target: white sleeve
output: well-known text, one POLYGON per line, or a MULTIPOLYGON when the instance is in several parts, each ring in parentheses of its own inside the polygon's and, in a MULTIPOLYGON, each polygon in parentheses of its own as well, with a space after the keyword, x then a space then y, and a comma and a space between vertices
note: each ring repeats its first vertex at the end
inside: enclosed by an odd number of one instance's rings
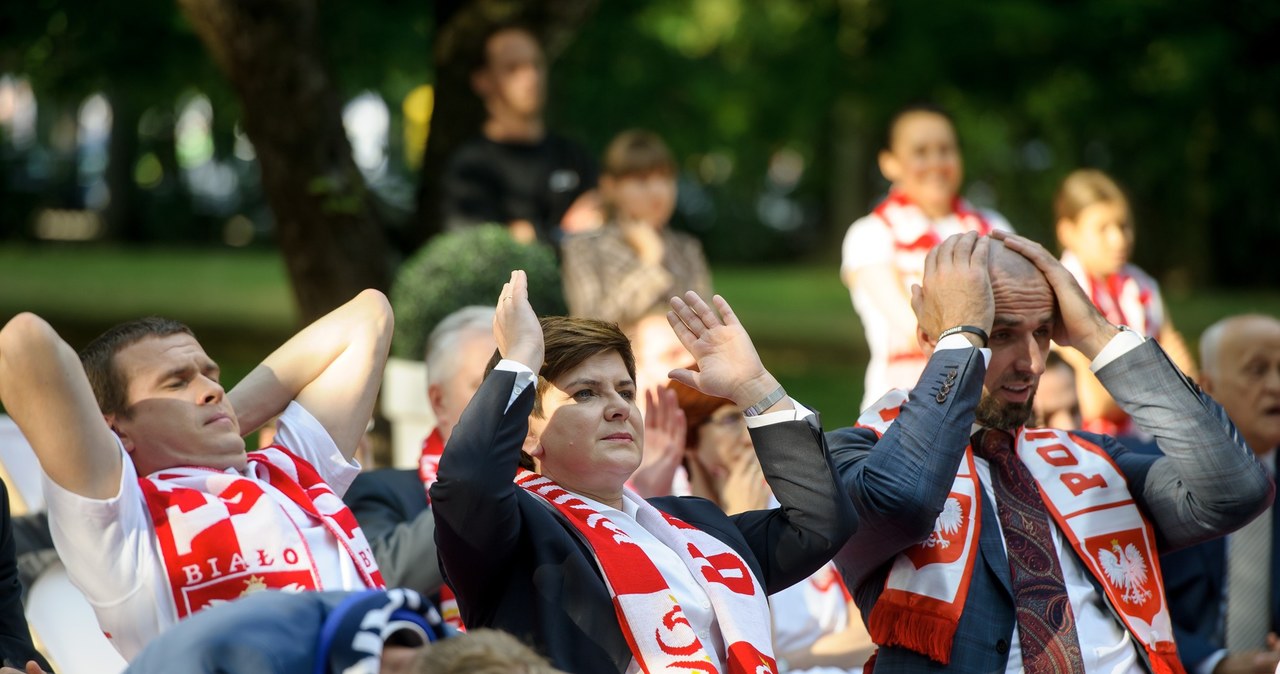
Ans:
POLYGON ((878 216, 868 215, 854 222, 846 233, 842 245, 842 254, 841 271, 854 271, 870 265, 892 261, 894 252, 894 243, 889 229, 878 216))
POLYGON ((954 334, 941 338, 934 346, 934 351, 967 348, 978 348, 984 359, 984 365, 989 367, 992 353, 990 348, 984 347, 976 347, 961 334, 954 334))
POLYGON ((529 367, 517 361, 504 358, 499 361, 494 370, 513 372, 516 376, 513 384, 513 388, 503 413, 509 410, 511 406, 522 393, 534 380, 534 373, 529 367))
POLYGON ((1095 357, 1091 363, 1090 370, 1095 373, 1106 365, 1139 346, 1146 340, 1143 336, 1132 330, 1122 330, 1113 337, 1095 357))
MULTIPOLYGON (((51 533, 56 549, 72 580, 93 604, 98 606, 119 604, 135 594, 144 585, 149 585, 150 576, 159 555, 136 472, 132 461, 116 437, 122 463, 121 480, 115 496, 102 500, 88 498, 62 488, 45 474, 42 479, 51 533)), ((157 603, 149 596, 146 604, 157 603)))
POLYGON ((777 423, 789 421, 802 421, 814 416, 814 412, 788 396, 793 405, 793 409, 787 409, 755 416, 746 416, 745 421, 748 428, 757 428, 777 423))
POLYGON ((353 459, 348 460, 342 453, 324 427, 299 403, 292 401, 278 419, 275 443, 284 447, 313 466, 328 486, 341 498, 360 471, 360 464, 353 459))

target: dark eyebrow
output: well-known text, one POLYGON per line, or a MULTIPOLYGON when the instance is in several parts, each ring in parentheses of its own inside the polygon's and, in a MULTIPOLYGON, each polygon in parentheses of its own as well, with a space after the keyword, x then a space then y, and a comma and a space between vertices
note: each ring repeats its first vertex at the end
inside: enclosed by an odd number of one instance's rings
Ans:
POLYGON ((565 389, 574 388, 578 386, 585 386, 593 388, 597 388, 602 385, 600 381, 592 379, 583 378, 571 381, 566 384, 565 389))
MULTIPOLYGON (((593 379, 584 378, 572 381, 566 384, 566 390, 580 386, 585 386, 593 388, 601 388, 605 385, 601 381, 593 379)), ((635 387, 634 380, 629 378, 618 380, 614 388, 635 387)))
POLYGON ((183 365, 168 370, 162 373, 157 379, 158 383, 162 383, 171 379, 178 378, 180 379, 189 376, 194 370, 193 366, 189 365, 183 365))

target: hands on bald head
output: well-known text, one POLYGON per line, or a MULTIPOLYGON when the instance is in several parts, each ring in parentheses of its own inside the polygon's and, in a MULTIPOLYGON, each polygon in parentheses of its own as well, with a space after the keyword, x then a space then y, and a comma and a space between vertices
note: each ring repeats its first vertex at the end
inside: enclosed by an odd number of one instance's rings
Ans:
POLYGON ((930 352, 941 332, 958 325, 971 325, 992 333, 1000 325, 1012 321, 1035 320, 1038 324, 1048 310, 1052 320, 1053 340, 1062 345, 1075 347, 1092 359, 1116 332, 1095 307, 1074 278, 1048 250, 1030 239, 996 230, 989 238, 971 232, 950 237, 932 250, 926 259, 922 283, 912 288, 912 305, 919 323, 918 336, 926 353, 930 352))

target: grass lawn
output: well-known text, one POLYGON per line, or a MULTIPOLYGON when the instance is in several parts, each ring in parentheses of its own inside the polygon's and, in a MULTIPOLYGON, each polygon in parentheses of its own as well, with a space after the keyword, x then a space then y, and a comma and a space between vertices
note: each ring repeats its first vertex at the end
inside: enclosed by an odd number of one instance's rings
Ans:
MULTIPOLYGON (((31 310, 47 318, 75 348, 117 321, 149 314, 161 314, 188 322, 227 372, 229 382, 239 378, 296 329, 297 315, 281 259, 274 250, 131 249, 96 246, 26 246, 0 245, 0 324, 19 311, 31 310)), ((862 372, 867 356, 861 328, 833 265, 756 267, 716 266, 713 271, 716 289, 729 300, 752 335, 766 363, 797 398, 823 413, 828 429, 853 422, 862 393, 862 372)), ((1280 316, 1280 292, 1206 290, 1192 295, 1166 297, 1172 316, 1193 347, 1202 329, 1222 316, 1247 310, 1280 316)))

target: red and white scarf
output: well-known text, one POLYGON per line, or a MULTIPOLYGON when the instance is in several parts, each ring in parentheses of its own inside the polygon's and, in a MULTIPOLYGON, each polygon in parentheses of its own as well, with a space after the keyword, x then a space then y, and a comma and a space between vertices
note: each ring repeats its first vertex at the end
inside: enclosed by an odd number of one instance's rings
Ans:
POLYGON ((427 494, 428 504, 430 501, 430 489, 437 479, 439 463, 443 453, 445 445, 442 435, 437 427, 430 432, 424 440, 419 461, 419 475, 427 494))
MULTIPOLYGON (((1183 674, 1172 635, 1172 625, 1159 566, 1153 528, 1138 509, 1121 471, 1102 448, 1063 430, 1021 428, 1016 435, 1015 450, 1036 481, 1042 499, 1052 519, 1103 591, 1130 634, 1143 646, 1157 674, 1183 674)), ((868 628, 876 644, 905 647, 946 665, 949 661, 953 638, 967 597, 980 533, 982 494, 971 448, 967 448, 949 496, 930 536, 893 559, 883 592, 869 616, 868 628)), ((862 414, 857 424, 881 435, 889 428, 908 396, 903 390, 892 391, 862 414)))
MULTIPOLYGON (((1063 253, 1061 262, 1073 275, 1095 305, 1111 323, 1126 325, 1147 338, 1158 339, 1164 324, 1163 307, 1157 282, 1134 265, 1127 264, 1118 272, 1103 279, 1090 276, 1084 269, 1077 256, 1068 251, 1063 253)), ((1129 417, 1122 414, 1114 418, 1103 417, 1083 418, 1081 425, 1083 429, 1092 432, 1113 435, 1133 434, 1138 430, 1129 417)))
MULTIPOLYGON (((692 670, 716 674, 720 671, 689 623, 661 572, 639 546, 604 513, 542 475, 523 470, 517 475, 516 483, 554 508, 588 541, 612 597, 619 623, 637 663, 645 673, 692 670)), ((663 513, 631 493, 637 509, 636 522, 679 556, 710 599, 726 645, 726 672, 733 674, 765 674, 779 671, 773 656, 768 605, 765 593, 741 556, 722 541, 670 515, 663 513)))
MULTIPOLYGON (((899 252, 908 251, 920 252, 920 264, 909 266, 918 275, 923 268, 923 256, 942 241, 933 220, 905 194, 897 190, 891 190, 888 195, 872 212, 885 223, 893 237, 895 249, 899 252)), ((961 231, 976 231, 981 235, 988 235, 993 228, 985 218, 965 200, 957 196, 952 200, 952 213, 948 218, 955 217, 961 231)))
POLYGON ((1126 264, 1116 273, 1104 278, 1091 277, 1084 269, 1077 256, 1068 251, 1063 253, 1061 263, 1070 271, 1098 308, 1111 323, 1126 325, 1147 338, 1158 338, 1164 323, 1163 308, 1161 304, 1158 285, 1150 276, 1134 265, 1126 264))
POLYGON ((155 529, 179 620, 210 605, 263 589, 298 591, 323 589, 315 559, 301 531, 281 505, 268 495, 258 481, 267 482, 326 528, 353 563, 368 588, 385 587, 369 545, 350 510, 308 463, 279 445, 248 453, 248 464, 257 480, 196 465, 166 469, 138 479, 155 529))
MULTIPOLYGON (((942 241, 937 222, 931 218, 905 194, 897 190, 891 190, 889 194, 873 211, 890 232, 894 246, 893 262, 903 287, 909 297, 911 285, 921 283, 925 259, 929 251, 942 241)), ((957 232, 975 231, 984 236, 990 233, 994 227, 965 200, 957 196, 953 199, 952 214, 946 216, 946 220, 954 219, 957 232)), ((917 348, 907 352, 888 354, 889 363, 900 361, 924 361, 925 357, 922 351, 917 348)))
MULTIPOLYGON (((445 443, 438 427, 432 430, 424 440, 419 462, 419 477, 423 484, 428 505, 430 504, 430 488, 437 480, 439 463, 445 447, 445 443)), ((444 620, 460 631, 465 631, 456 597, 451 587, 446 584, 441 586, 439 593, 439 607, 444 620)))

